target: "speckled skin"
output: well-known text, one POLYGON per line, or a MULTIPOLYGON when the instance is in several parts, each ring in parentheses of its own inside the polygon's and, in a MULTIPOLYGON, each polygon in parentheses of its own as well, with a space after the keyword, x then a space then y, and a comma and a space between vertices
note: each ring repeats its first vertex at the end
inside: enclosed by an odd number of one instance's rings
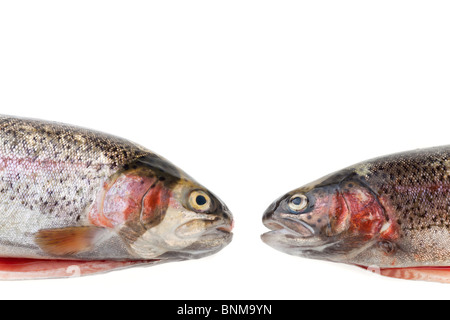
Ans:
POLYGON ((379 196, 389 199, 395 213, 395 217, 402 233, 403 234, 413 231, 420 231, 436 227, 449 230, 450 223, 450 146, 430 149, 414 151, 380 158, 358 166, 361 179, 367 183, 379 196))
MULTIPOLYGON (((398 227, 398 238, 395 242, 395 251, 386 257, 378 258, 382 261, 386 261, 383 266, 422 266, 426 265, 441 266, 450 265, 450 146, 419 150, 379 158, 356 166, 358 177, 367 184, 379 199, 383 199, 384 209, 392 215, 398 227)), ((380 261, 370 257, 366 254, 362 253, 358 259, 365 264, 378 265, 380 261)))
MULTIPOLYGON (((211 196, 217 204, 216 208, 217 216, 212 212, 209 216, 196 214, 186 209, 184 195, 191 188, 203 188, 180 170, 157 155, 127 140, 101 133, 68 125, 42 121, 0 116, 0 257, 9 257, 54 259, 55 256, 43 250, 36 242, 36 234, 41 230, 49 230, 76 227, 92 226, 92 212, 97 206, 101 208, 103 199, 99 197, 106 185, 121 174, 135 170, 144 172, 152 184, 150 188, 169 191, 160 194, 172 195, 167 203, 156 208, 142 208, 151 217, 158 215, 148 226, 138 216, 112 228, 105 228, 106 232, 97 237, 96 242, 89 250, 56 258, 62 259, 102 260, 107 259, 130 260, 154 258, 154 255, 166 252, 161 246, 170 245, 165 236, 171 236, 170 243, 174 247, 179 238, 168 234, 178 218, 180 224, 191 220, 181 220, 191 214, 190 219, 207 219, 215 220, 211 227, 231 224, 231 215, 220 201, 211 196), (168 222, 163 223, 166 212, 169 212, 168 222), (154 234, 150 234, 149 230, 156 226, 154 234), (155 243, 160 246, 155 250, 155 243)), ((218 231, 197 239, 191 238, 182 243, 196 245, 200 248, 200 256, 217 251, 231 241, 231 235, 218 231)), ((195 247, 181 258, 190 258, 195 252, 195 247)), ((156 198, 148 201, 158 204, 160 200, 156 198)), ((119 201, 117 207, 125 206, 119 201)), ((141 200, 137 199, 137 205, 141 205, 141 200)), ((196 231, 200 234, 201 228, 197 227, 196 231)), ((116 203, 107 204, 114 207, 116 203)), ((175 248, 182 248, 181 244, 175 248)))
POLYGON ((275 248, 293 255, 354 264, 367 267, 372 266, 383 268, 402 268, 414 266, 450 266, 450 146, 446 146, 391 155, 363 162, 327 176, 303 187, 290 192, 273 203, 266 212, 263 219, 266 226, 273 230, 262 236, 264 241, 275 248), (311 204, 305 210, 294 214, 287 209, 287 202, 294 194, 305 194, 309 199, 311 204), (342 212, 353 206, 348 223, 343 223, 342 212), (305 231, 306 223, 313 232, 305 231), (345 200, 345 204, 339 205, 340 198, 345 200), (357 195, 349 201, 349 194, 357 195), (348 191, 349 186, 358 191, 348 191), (367 211, 364 215, 360 214, 363 210, 367 211), (360 205, 363 200, 368 203, 360 205))

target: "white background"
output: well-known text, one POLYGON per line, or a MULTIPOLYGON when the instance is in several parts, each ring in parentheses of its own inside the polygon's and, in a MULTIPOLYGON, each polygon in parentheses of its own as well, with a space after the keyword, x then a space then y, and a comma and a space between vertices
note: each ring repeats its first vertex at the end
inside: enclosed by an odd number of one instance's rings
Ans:
POLYGON ((450 285, 383 278, 354 267, 288 256, 263 244, 259 235, 266 231, 261 222, 262 213, 273 200, 284 193, 331 172, 372 157, 417 148, 450 144, 450 4, 446 1, 321 1, 210 1, 0 1, 0 113, 66 122, 115 134, 137 142, 166 157, 221 197, 235 214, 236 224, 234 241, 218 254, 204 259, 121 271, 78 279, 0 282, 0 298, 193 299, 315 299, 350 298, 366 299, 450 298, 450 285))

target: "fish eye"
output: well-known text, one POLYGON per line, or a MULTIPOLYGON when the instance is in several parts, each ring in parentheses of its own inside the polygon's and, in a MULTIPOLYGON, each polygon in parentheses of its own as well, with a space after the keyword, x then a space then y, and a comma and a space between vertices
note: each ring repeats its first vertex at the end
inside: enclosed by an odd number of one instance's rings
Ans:
POLYGON ((212 206, 212 202, 210 196, 204 192, 200 190, 195 190, 190 193, 189 198, 189 204, 191 208, 195 211, 200 212, 206 212, 210 210, 212 206))
POLYGON ((308 205, 308 199, 305 195, 301 194, 294 194, 290 199, 288 205, 290 210, 294 212, 294 213, 298 213, 305 209, 308 205))

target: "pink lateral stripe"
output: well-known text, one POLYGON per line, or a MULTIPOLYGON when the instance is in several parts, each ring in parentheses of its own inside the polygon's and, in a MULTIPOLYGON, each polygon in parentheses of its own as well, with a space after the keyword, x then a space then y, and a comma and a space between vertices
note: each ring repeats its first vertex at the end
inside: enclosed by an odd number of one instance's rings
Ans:
POLYGON ((418 267, 414 268, 399 268, 385 269, 381 269, 381 275, 389 277, 411 280, 417 280, 438 282, 445 283, 450 283, 450 267, 418 267))
POLYGON ((160 260, 147 260, 125 261, 110 261, 106 260, 96 261, 70 260, 56 260, 34 259, 10 258, 0 258, 0 280, 15 280, 34 279, 57 278, 77 277, 110 271, 114 269, 121 269, 138 265, 157 263, 160 260))
POLYGON ((358 266, 363 268, 382 275, 383 276, 408 280, 416 280, 437 282, 446 283, 450 283, 450 266, 434 266, 430 267, 424 266, 415 267, 399 268, 382 268, 380 269, 370 268, 363 266, 358 266))

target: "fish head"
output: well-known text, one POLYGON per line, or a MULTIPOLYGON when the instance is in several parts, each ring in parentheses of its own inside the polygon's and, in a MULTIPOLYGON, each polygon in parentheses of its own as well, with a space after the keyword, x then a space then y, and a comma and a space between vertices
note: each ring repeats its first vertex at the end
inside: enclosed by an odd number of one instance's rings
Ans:
MULTIPOLYGON (((215 195, 179 169, 172 166, 168 167, 166 161, 163 168, 153 161, 149 163, 140 163, 137 170, 122 173, 122 177, 129 180, 130 174, 137 176, 140 181, 142 191, 136 192, 135 201, 137 209, 134 214, 130 215, 117 226, 119 233, 126 243, 133 255, 145 259, 180 260, 200 258, 217 252, 230 243, 232 239, 233 217, 226 205, 215 195)), ((126 192, 120 194, 134 194, 133 189, 128 186, 126 192)), ((112 198, 112 203, 115 207, 122 202, 112 198)))
MULTIPOLYGON (((217 252, 230 243, 232 239, 233 218, 231 213, 224 203, 216 196, 208 190, 195 182, 183 179, 171 187, 167 204, 163 217, 157 225, 147 224, 145 233, 133 243, 132 248, 142 257, 157 254, 158 258, 175 259, 189 259, 200 258, 217 252)), ((145 217, 141 217, 141 221, 145 226, 145 217)))
POLYGON ((356 176, 338 174, 294 190, 286 194, 274 202, 264 213, 263 224, 272 231, 262 234, 262 240, 267 244, 283 252, 293 255, 317 259, 357 264, 356 257, 363 251, 373 247, 377 243, 388 241, 394 237, 395 229, 393 222, 386 214, 375 193, 356 176))

